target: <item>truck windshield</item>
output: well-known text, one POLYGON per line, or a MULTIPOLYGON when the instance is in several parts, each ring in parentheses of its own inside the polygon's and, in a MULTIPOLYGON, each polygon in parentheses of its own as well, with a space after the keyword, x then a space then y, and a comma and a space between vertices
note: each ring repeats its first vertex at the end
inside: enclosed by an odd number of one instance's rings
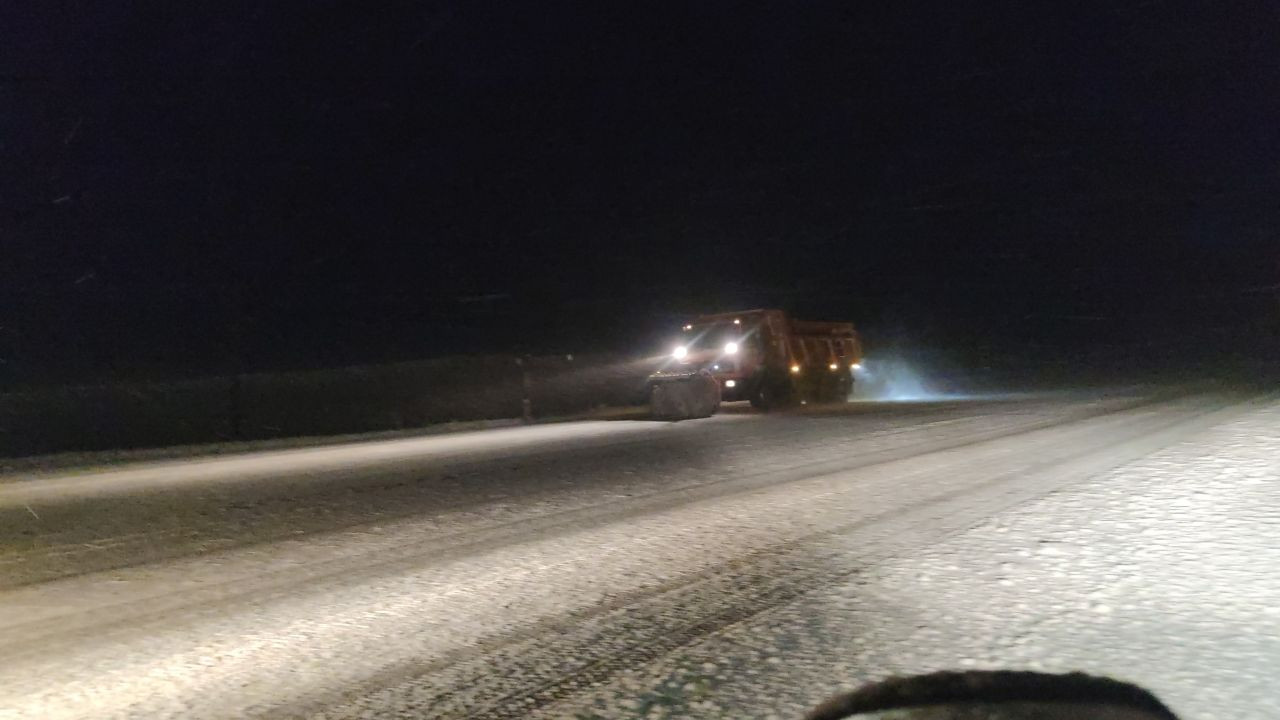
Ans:
POLYGON ((687 345, 691 350, 707 350, 722 349, 728 342, 743 343, 747 333, 743 326, 725 323, 711 325, 695 326, 685 334, 690 336, 687 345))

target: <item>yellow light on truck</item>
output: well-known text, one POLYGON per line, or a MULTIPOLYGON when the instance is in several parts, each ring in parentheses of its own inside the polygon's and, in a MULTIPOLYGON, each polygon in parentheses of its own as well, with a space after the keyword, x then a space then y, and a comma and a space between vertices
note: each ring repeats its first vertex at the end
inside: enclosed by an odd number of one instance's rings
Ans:
POLYGON ((793 364, 790 369, 793 374, 797 374, 799 373, 801 369, 799 365, 795 365, 793 364))
POLYGON ((830 370, 834 371, 838 370, 838 366, 839 367, 837 363, 831 363, 829 366, 830 370))
POLYGON ((732 379, 728 379, 730 380, 726 380, 724 384, 726 388, 732 388, 736 387, 736 381, 732 379))
POLYGON ((740 319, 734 319, 733 322, 733 324, 738 325, 742 324, 741 323, 740 319))

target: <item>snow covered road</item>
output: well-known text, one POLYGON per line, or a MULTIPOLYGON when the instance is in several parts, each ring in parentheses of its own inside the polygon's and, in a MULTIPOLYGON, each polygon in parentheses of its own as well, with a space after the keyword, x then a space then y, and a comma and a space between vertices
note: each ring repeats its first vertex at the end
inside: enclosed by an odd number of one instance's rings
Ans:
POLYGON ((1280 490, 1280 404, 1243 393, 1129 390, 959 402, 844 406, 763 417, 737 408, 710 420, 670 424, 628 421, 563 424, 144 464, 6 480, 0 494, 0 717, 522 717, 792 716, 839 688, 890 673, 977 666, 1076 668, 1136 679, 1192 718, 1279 716, 1265 684, 1280 668, 1280 587, 1275 579, 1280 490))

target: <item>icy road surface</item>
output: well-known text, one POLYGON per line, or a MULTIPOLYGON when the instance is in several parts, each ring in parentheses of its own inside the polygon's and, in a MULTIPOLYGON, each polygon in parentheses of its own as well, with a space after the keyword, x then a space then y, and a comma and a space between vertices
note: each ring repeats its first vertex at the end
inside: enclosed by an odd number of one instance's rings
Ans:
POLYGON ((220 717, 793 717, 831 693, 887 674, 976 667, 1078 669, 1134 680, 1153 690, 1187 719, 1280 717, 1280 460, 1280 401, 1225 391, 1133 391, 964 402, 846 406, 764 417, 738 408, 706 421, 578 423, 262 452, 0 479, 0 718, 220 717))

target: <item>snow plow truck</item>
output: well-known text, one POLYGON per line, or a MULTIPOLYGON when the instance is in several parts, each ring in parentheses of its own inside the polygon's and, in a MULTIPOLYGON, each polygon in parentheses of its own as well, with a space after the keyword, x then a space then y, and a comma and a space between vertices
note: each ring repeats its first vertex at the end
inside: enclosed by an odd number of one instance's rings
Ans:
POLYGON ((684 324, 663 368, 649 377, 650 404, 653 416, 672 420, 713 415, 721 401, 747 400, 756 408, 768 410, 801 403, 845 401, 851 393, 856 374, 862 367, 862 345, 852 323, 793 320, 782 310, 761 309, 700 316, 684 324))

